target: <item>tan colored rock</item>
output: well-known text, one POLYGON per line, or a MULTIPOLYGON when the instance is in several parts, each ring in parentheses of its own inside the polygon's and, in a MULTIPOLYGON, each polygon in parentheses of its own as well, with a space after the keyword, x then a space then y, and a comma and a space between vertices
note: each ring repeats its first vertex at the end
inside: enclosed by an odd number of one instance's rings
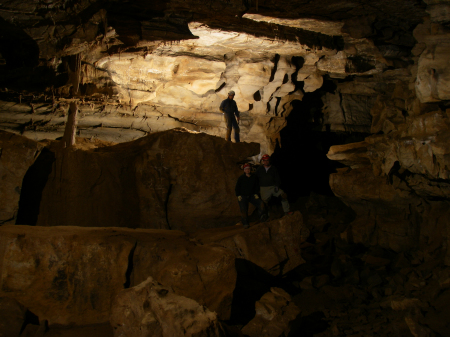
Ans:
POLYGON ((0 131, 0 219, 0 224, 15 224, 16 219, 19 206, 19 202, 23 179, 30 166, 32 165, 42 150, 43 146, 24 137, 18 136, 4 131, 0 131))
POLYGON ((370 161, 367 153, 367 149, 368 143, 364 142, 360 142, 348 144, 331 146, 328 153, 327 152, 327 157, 332 160, 338 161, 343 164, 350 167, 355 168, 369 165, 370 161))
POLYGON ((308 75, 304 80, 304 86, 303 90, 306 92, 313 92, 323 86, 323 78, 319 73, 315 72, 315 73, 308 75))
POLYGON ((69 149, 57 153, 53 171, 43 192, 38 224, 43 226, 67 225, 99 227, 104 226, 181 229, 192 232, 199 228, 219 227, 234 224, 239 220, 239 211, 234 192, 234 188, 238 177, 241 173, 238 163, 251 156, 259 153, 259 145, 245 143, 233 144, 217 137, 180 130, 173 130, 160 133, 155 133, 132 142, 90 151, 84 151, 69 149))
POLYGON ((212 312, 195 301, 186 297, 177 295, 169 288, 162 285, 149 277, 143 282, 131 288, 120 291, 112 303, 111 310, 110 323, 114 330, 114 337, 151 337, 173 337, 192 336, 225 337, 224 331, 217 317, 216 313, 212 312))
POLYGON ((215 244, 230 250, 236 258, 244 259, 262 268, 273 275, 282 275, 290 271, 301 264, 306 263, 301 254, 300 246, 309 236, 309 231, 304 224, 301 213, 297 211, 293 214, 280 219, 252 226, 248 229, 243 231, 238 228, 230 227, 224 230, 206 230, 195 233, 195 237, 205 244, 215 244))
POLYGON ((232 298, 236 277, 233 255, 225 249, 216 246, 198 245, 181 231, 141 230, 114 228, 50 227, 0 226, 0 247, 3 247, 0 256, 0 296, 7 296, 16 299, 42 320, 47 319, 50 325, 60 324, 65 325, 72 324, 83 325, 104 323, 108 320, 112 301, 119 291, 129 286, 141 276, 152 276, 159 281, 169 281, 167 285, 179 295, 191 297, 217 314, 221 319, 229 319, 232 298))
POLYGON ((256 302, 255 306, 256 316, 247 325, 243 327, 242 332, 251 337, 272 337, 287 336, 290 331, 289 323, 295 319, 300 312, 300 309, 295 305, 290 296, 282 289, 273 287, 270 292, 263 295, 260 300, 256 302))

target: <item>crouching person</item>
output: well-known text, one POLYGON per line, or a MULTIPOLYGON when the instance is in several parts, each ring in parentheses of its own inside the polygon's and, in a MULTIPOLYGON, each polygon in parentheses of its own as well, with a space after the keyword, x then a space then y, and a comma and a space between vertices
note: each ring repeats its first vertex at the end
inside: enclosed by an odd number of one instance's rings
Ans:
POLYGON ((264 210, 264 205, 258 195, 259 191, 259 187, 258 178, 252 174, 251 169, 251 165, 248 163, 244 165, 244 174, 239 177, 236 184, 235 190, 238 200, 242 218, 242 222, 245 228, 249 228, 248 217, 248 209, 249 203, 252 203, 258 210, 261 221, 265 221, 267 217, 266 216, 264 210))

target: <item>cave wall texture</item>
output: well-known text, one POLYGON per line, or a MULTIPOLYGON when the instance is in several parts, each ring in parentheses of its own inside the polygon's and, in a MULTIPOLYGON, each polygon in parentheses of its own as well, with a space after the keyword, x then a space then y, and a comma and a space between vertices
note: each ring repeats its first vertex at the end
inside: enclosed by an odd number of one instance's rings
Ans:
POLYGON ((446 11, 449 4, 444 1, 379 1, 372 7, 365 2, 329 1, 212 1, 208 3, 172 0, 157 3, 102 1, 6 2, 0 8, 2 35, 0 41, 0 128, 38 141, 62 137, 70 103, 76 101, 78 105, 77 136, 96 141, 127 142, 155 132, 180 127, 222 137, 226 128, 217 107, 231 89, 237 93, 235 98, 242 115, 240 124, 242 141, 260 143, 260 153, 271 153, 281 144, 280 132, 286 124, 295 102, 327 85, 329 89, 320 96, 322 106, 318 112, 296 111, 325 133, 360 133, 369 135, 363 145, 331 149, 329 158, 340 161, 353 170, 331 177, 331 186, 335 194, 345 199, 355 207, 369 188, 360 184, 358 179, 387 181, 389 188, 369 197, 370 201, 390 202, 397 197, 404 229, 398 233, 383 220, 362 236, 396 249, 417 246, 418 242, 390 243, 390 236, 421 237, 421 225, 427 222, 435 204, 446 203, 448 192, 447 138, 448 134, 448 37, 446 11))
MULTIPOLYGON (((257 161, 262 153, 272 153, 283 144, 280 133, 294 114, 323 135, 365 135, 363 141, 331 146, 327 157, 345 166, 330 176, 329 184, 334 194, 355 212, 355 219, 336 234, 345 243, 381 247, 397 253, 412 251, 420 264, 441 259, 450 266, 450 176, 450 1, 442 0, 321 0, 230 0, 94 1, 11 1, 0 3, 0 225, 37 224, 44 235, 19 225, 17 230, 5 225, 1 254, 20 258, 30 275, 16 271, 17 264, 6 265, 12 273, 5 273, 3 295, 16 291, 22 294, 44 255, 50 265, 54 255, 67 256, 76 243, 90 251, 90 243, 69 239, 90 230, 55 227, 55 234, 43 226, 118 227, 190 230, 227 226, 239 217, 232 190, 241 163, 251 156, 257 161), (247 144, 224 143, 225 125, 218 107, 232 89, 241 115, 241 140, 247 144), (34 176, 38 193, 32 216, 19 213, 22 184, 34 162, 48 169, 34 176), (66 127, 70 104, 77 102, 77 147, 57 148, 66 127), (17 256, 23 236, 49 235, 55 243, 44 250, 17 256), (317 108, 306 110, 294 108, 313 95, 321 102, 317 108)), ((180 293, 210 305, 228 319, 233 289, 225 283, 235 281, 232 252, 221 253, 215 245, 227 246, 240 259, 261 255, 256 265, 271 273, 291 257, 298 265, 304 262, 294 242, 288 257, 283 256, 284 239, 290 236, 292 222, 280 238, 272 238, 273 229, 263 230, 259 241, 237 234, 209 240, 208 247, 198 248, 196 239, 174 230, 172 234, 183 248, 158 262, 178 263, 180 255, 190 261, 183 267, 173 266, 173 275, 187 267, 197 279, 198 264, 217 271, 206 283, 225 273, 221 302, 213 303, 214 293, 196 289, 180 293), (258 246, 272 240, 276 242, 267 267, 258 246)), ((126 263, 132 259, 137 242, 159 240, 120 229, 125 241, 109 250, 106 263, 122 261, 120 268, 112 271, 110 290, 115 294, 123 287, 126 263)), ((51 319, 58 323, 97 323, 107 321, 110 299, 108 292, 100 294, 98 317, 84 311, 86 303, 51 319)), ((118 234, 116 229, 92 230, 108 244, 118 234)), ((49 293, 63 307, 72 293, 49 293)), ((68 265, 53 269, 56 290, 61 271, 68 265)), ((137 268, 134 276, 143 282, 148 275, 137 268)), ((32 288, 26 297, 27 304, 34 301, 32 288)), ((81 273, 90 273, 88 260, 81 273)), ((155 272, 162 279, 168 269, 155 272)))

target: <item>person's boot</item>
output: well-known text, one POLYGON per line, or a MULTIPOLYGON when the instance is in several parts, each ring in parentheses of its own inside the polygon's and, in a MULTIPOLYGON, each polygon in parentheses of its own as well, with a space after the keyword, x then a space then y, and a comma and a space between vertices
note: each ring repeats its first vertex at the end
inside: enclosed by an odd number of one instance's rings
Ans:
POLYGON ((249 227, 249 225, 247 220, 245 220, 244 222, 243 220, 243 225, 244 229, 250 228, 249 227))

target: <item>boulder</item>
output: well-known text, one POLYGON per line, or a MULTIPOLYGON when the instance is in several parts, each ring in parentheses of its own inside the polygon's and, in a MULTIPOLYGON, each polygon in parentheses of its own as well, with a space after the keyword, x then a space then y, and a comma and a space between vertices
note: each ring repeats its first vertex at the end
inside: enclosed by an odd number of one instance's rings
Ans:
POLYGON ((225 248, 233 253, 236 258, 248 261, 263 269, 267 272, 273 275, 283 275, 305 262, 301 255, 300 245, 307 240, 310 232, 304 224, 302 214, 296 210, 292 215, 268 222, 254 225, 244 231, 240 227, 231 227, 224 229, 205 230, 195 233, 195 238, 205 244, 214 244, 225 248))
POLYGON ((139 337, 180 337, 185 336, 224 337, 228 336, 217 317, 217 314, 193 300, 176 294, 169 288, 162 285, 150 277, 143 282, 131 288, 120 291, 114 300, 111 309, 110 323, 114 330, 114 336, 139 337))
POLYGON ((0 197, 1 201, 0 206, 0 224, 15 224, 19 207, 19 203, 23 179, 29 168, 34 162, 42 150, 43 146, 29 139, 4 131, 0 131, 0 197))
POLYGON ((70 148, 57 152, 52 172, 43 191, 39 217, 37 222, 38 226, 48 226, 125 227, 178 229, 191 232, 201 228, 219 227, 234 224, 239 220, 239 209, 235 197, 234 189, 238 176, 243 173, 238 165, 249 157, 259 153, 259 143, 230 143, 220 138, 200 133, 194 133, 179 129, 152 134, 134 141, 87 151, 70 148))
POLYGON ((142 278, 152 276, 158 281, 164 281, 175 293, 192 298, 216 313, 222 319, 228 319, 230 315, 232 296, 236 280, 234 257, 227 249, 215 246, 197 244, 184 233, 179 231, 151 230, 119 228, 49 227, 16 226, 0 226, 0 296, 7 296, 18 301, 39 317, 39 321, 48 320, 49 325, 59 324, 64 325, 73 324, 78 325, 99 324, 108 321, 111 303, 114 297, 123 289, 134 285, 133 281, 140 283, 142 278))
POLYGON ((356 212, 357 217, 340 237, 352 243, 360 243, 368 245, 379 245, 385 248, 389 248, 397 252, 419 246, 419 237, 421 217, 417 206, 420 205, 420 200, 409 192, 395 188, 384 176, 374 176, 371 167, 365 167, 338 173, 331 174, 329 179, 331 189, 342 201, 356 212))
POLYGON ((294 320, 300 313, 300 309, 293 302, 290 295, 280 288, 272 287, 270 292, 263 295, 260 300, 256 302, 255 307, 256 313, 255 318, 250 321, 247 325, 243 327, 242 331, 246 336, 255 337, 275 337, 288 336, 290 331, 290 322, 294 320))

